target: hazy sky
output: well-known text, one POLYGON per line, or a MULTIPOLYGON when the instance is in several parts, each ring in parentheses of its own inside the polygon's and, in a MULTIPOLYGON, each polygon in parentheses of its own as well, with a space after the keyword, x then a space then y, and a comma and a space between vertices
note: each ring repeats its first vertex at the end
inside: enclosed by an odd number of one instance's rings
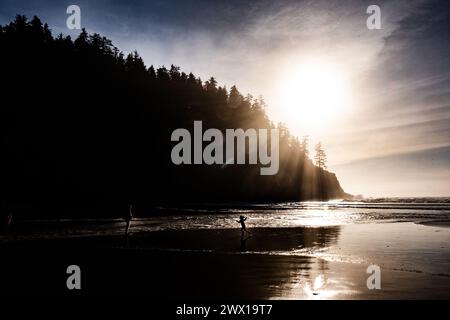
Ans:
POLYGON ((309 134, 313 143, 321 140, 327 150, 330 170, 335 172, 347 192, 369 196, 450 196, 450 1, 416 0, 376 1, 287 1, 211 1, 201 0, 165 1, 104 1, 0 0, 0 23, 4 24, 12 20, 16 14, 37 15, 49 24, 54 33, 77 34, 66 28, 66 7, 72 3, 81 6, 82 24, 88 31, 100 33, 112 39, 115 45, 126 52, 136 49, 143 57, 147 65, 178 65, 185 71, 201 76, 205 80, 212 76, 229 88, 234 83, 244 94, 263 95, 269 106, 268 112, 273 121, 285 121, 295 135, 309 134), (321 128, 301 126, 280 111, 280 88, 290 83, 285 73, 298 63, 312 59, 339 66, 348 81, 349 102, 344 109, 338 110, 341 115, 321 128), (366 9, 371 3, 381 7, 382 30, 368 30, 366 26, 366 9))

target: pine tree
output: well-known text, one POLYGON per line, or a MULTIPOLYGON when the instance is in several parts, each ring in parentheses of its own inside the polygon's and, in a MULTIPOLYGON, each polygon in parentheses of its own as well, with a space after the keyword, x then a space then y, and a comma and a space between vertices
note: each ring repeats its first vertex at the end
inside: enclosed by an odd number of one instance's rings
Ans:
POLYGON ((316 154, 315 155, 315 162, 316 166, 323 169, 327 169, 326 163, 327 161, 327 157, 320 141, 315 147, 316 154))
POLYGON ((229 105, 231 108, 235 108, 239 107, 243 100, 243 96, 240 93, 235 85, 233 85, 230 90, 230 92, 228 100, 229 105))
POLYGON ((309 157, 309 136, 305 135, 306 136, 303 136, 301 144, 301 148, 303 152, 305 155, 305 157, 309 157))
POLYGON ((217 91, 217 82, 215 78, 213 77, 212 77, 207 81, 205 83, 205 89, 208 93, 213 94, 215 94, 217 91))
POLYGON ((180 69, 181 68, 172 64, 170 69, 169 72, 170 79, 175 82, 179 82, 181 78, 180 69))
POLYGON ((89 45, 88 40, 89 36, 84 27, 81 32, 77 38, 74 42, 75 47, 78 49, 82 50, 88 47, 89 45))
POLYGON ((151 81, 156 80, 156 72, 153 65, 151 65, 148 70, 148 73, 151 81))

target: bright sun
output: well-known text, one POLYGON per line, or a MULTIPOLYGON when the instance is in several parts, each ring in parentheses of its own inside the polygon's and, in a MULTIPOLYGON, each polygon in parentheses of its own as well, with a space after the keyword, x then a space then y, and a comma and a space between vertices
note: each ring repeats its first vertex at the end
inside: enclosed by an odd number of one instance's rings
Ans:
POLYGON ((348 82, 344 72, 336 65, 322 61, 309 61, 290 68, 282 77, 280 82, 281 87, 279 91, 281 104, 280 113, 281 118, 294 133, 299 132, 310 134, 318 133, 324 130, 339 119, 344 114, 349 103, 349 93, 348 82))

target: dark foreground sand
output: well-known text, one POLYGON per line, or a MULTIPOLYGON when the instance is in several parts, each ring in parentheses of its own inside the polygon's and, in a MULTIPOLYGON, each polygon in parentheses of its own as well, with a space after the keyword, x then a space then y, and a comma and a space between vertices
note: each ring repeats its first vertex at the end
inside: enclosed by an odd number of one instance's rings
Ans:
POLYGON ((339 227, 285 229, 253 229, 251 238, 241 242, 241 232, 236 229, 176 231, 164 231, 134 234, 127 240, 122 236, 97 236, 60 239, 24 241, 3 243, 0 247, 2 257, 0 271, 2 277, 1 294, 10 296, 53 297, 75 296, 86 297, 137 297, 163 299, 203 300, 226 299, 400 299, 449 298, 450 278, 445 274, 432 274, 415 270, 404 270, 388 268, 382 270, 382 290, 369 290, 366 285, 368 265, 363 263, 331 261, 307 254, 309 250, 316 251, 333 245, 340 232, 339 227), (74 292, 66 289, 66 267, 72 264, 80 265, 82 272, 82 290, 74 292), (303 249, 305 254, 291 254, 297 248, 303 249))

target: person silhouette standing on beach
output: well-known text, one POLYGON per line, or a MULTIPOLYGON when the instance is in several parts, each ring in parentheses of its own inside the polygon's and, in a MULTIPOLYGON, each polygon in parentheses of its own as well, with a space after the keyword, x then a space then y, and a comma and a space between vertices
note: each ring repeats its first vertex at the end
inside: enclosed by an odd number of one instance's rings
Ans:
POLYGON ((5 221, 4 222, 6 230, 9 230, 10 226, 11 228, 12 222, 12 214, 10 211, 9 214, 5 217, 5 221))
POLYGON ((241 224, 241 231, 243 236, 245 231, 246 232, 250 234, 252 233, 250 232, 246 229, 245 221, 247 220, 247 217, 244 217, 242 214, 236 222, 241 224))
POLYGON ((126 222, 126 226, 125 235, 128 236, 128 234, 132 219, 133 219, 133 207, 130 203, 128 213, 124 218, 124 219, 126 222))

